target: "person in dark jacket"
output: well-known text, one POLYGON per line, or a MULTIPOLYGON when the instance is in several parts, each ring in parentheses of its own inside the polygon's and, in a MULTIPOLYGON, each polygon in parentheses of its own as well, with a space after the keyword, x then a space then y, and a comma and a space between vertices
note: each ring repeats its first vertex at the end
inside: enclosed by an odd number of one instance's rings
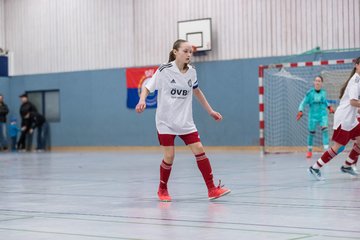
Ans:
POLYGON ((5 104, 3 95, 0 94, 0 150, 5 150, 8 148, 7 135, 7 129, 6 125, 7 119, 7 115, 9 112, 8 106, 5 104))
POLYGON ((46 142, 45 133, 45 125, 46 121, 45 117, 37 112, 30 112, 30 132, 33 132, 36 128, 37 134, 37 146, 36 150, 39 151, 44 151, 45 149, 46 142))
POLYGON ((18 150, 23 151, 26 149, 26 151, 31 151, 32 145, 33 130, 32 132, 31 129, 31 124, 30 113, 33 112, 38 112, 34 104, 33 104, 28 100, 28 96, 27 93, 24 93, 19 96, 22 103, 20 107, 21 125, 21 133, 18 144, 18 150))
POLYGON ((29 101, 27 93, 24 93, 19 96, 22 103, 20 107, 20 115, 22 119, 26 116, 25 115, 31 112, 38 112, 34 104, 29 101))
POLYGON ((25 151, 29 151, 31 150, 32 140, 32 131, 30 131, 31 127, 30 117, 30 113, 27 113, 21 120, 21 129, 20 127, 21 132, 17 146, 17 150, 21 152, 25 151))

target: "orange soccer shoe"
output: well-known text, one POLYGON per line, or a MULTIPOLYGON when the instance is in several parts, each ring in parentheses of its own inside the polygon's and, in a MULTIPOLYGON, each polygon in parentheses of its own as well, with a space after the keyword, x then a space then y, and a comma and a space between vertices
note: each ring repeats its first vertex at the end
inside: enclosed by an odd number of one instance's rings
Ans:
POLYGON ((306 158, 311 158, 312 156, 312 152, 308 151, 306 155, 306 158))
POLYGON ((171 198, 169 194, 167 189, 163 189, 159 188, 158 193, 159 200, 163 202, 171 202, 171 198))
POLYGON ((221 179, 218 186, 211 189, 209 189, 208 194, 209 200, 211 200, 219 198, 230 193, 231 191, 231 190, 222 186, 221 185, 221 179))

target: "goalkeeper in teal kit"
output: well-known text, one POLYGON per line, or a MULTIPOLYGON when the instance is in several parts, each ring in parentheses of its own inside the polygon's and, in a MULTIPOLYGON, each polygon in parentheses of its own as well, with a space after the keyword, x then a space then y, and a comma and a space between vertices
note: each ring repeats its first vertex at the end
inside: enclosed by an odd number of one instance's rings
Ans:
POLYGON ((307 159, 312 157, 313 144, 313 140, 316 132, 316 128, 318 125, 321 127, 323 147, 326 151, 329 147, 328 124, 328 115, 327 111, 334 114, 334 110, 328 103, 326 95, 326 90, 322 89, 323 79, 320 75, 314 78, 314 88, 310 89, 300 104, 298 109, 297 120, 299 120, 303 115, 304 109, 307 105, 309 106, 308 125, 309 134, 307 139, 308 151, 306 155, 307 159))

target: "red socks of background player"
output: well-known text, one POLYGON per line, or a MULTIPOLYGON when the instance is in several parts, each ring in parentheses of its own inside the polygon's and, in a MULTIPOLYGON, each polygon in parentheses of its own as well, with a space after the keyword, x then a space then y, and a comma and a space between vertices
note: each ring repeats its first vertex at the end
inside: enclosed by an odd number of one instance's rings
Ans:
POLYGON ((349 155, 347 160, 345 161, 345 165, 347 166, 351 166, 352 164, 356 164, 357 161, 360 153, 360 148, 355 142, 353 146, 353 147, 349 155))
MULTIPOLYGON (((331 148, 329 150, 324 153, 312 167, 315 169, 319 169, 327 163, 338 154, 331 148)), ((358 158, 360 154, 360 147, 355 143, 350 153, 348 158, 345 163, 346 166, 350 166, 355 163, 356 163, 358 158)))
POLYGON ((205 153, 201 153, 196 155, 195 155, 198 167, 205 181, 207 188, 210 189, 215 188, 215 186, 213 182, 213 176, 211 167, 210 162, 205 153))
POLYGON ((168 164, 163 159, 162 162, 160 166, 160 181, 159 188, 162 189, 167 189, 167 183, 171 172, 172 164, 168 164))
POLYGON ((330 148, 325 152, 323 154, 312 167, 315 169, 319 169, 323 166, 338 154, 331 148, 330 148))

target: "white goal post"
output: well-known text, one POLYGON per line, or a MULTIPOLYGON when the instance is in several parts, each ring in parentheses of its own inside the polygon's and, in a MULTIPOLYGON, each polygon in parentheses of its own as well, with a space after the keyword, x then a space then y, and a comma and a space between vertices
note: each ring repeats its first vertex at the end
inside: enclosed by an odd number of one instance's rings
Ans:
MULTIPOLYGON (((305 109, 304 116, 300 121, 296 121, 296 115, 298 111, 298 106, 308 90, 313 86, 313 81, 316 76, 322 76, 324 80, 323 87, 327 92, 327 101, 336 109, 339 102, 339 92, 342 85, 348 78, 354 66, 354 59, 342 59, 340 60, 330 60, 307 62, 284 63, 280 64, 263 65, 259 66, 259 97, 260 145, 263 153, 306 151, 308 128, 307 118, 308 108, 305 109)), ((320 130, 318 127, 314 141, 315 151, 322 145, 320 130)), ((329 137, 331 138, 332 134, 333 116, 329 114, 329 137)))

